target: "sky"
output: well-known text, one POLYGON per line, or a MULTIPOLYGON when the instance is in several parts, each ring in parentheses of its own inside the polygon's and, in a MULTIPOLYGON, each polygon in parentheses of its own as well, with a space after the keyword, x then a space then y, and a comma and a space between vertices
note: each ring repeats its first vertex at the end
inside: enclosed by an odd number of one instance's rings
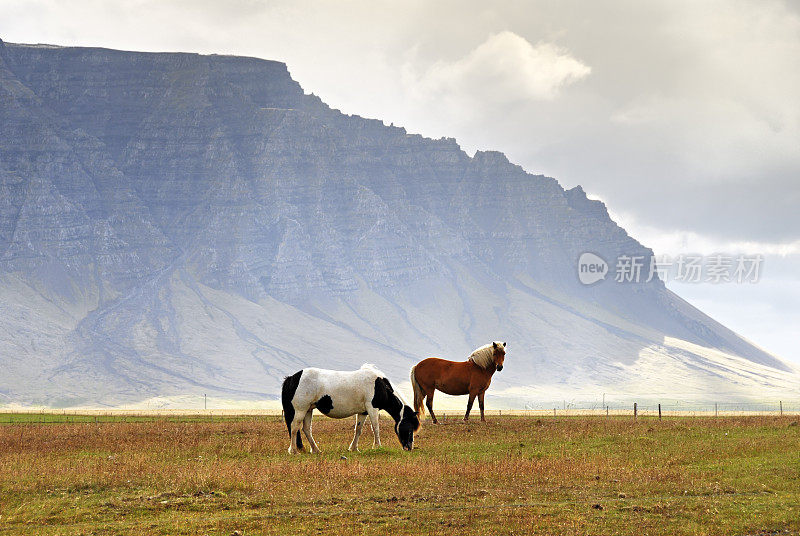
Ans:
POLYGON ((660 255, 729 253, 764 256, 758 283, 667 283, 672 290, 759 346, 800 366, 800 77, 800 2, 758 0, 561 2, 379 1, 206 1, 146 0, 116 1, 0 0, 0 39, 11 42, 90 46, 146 51, 180 51, 243 55, 283 61, 305 90, 344 112, 383 120, 430 137, 455 137, 465 151, 497 149, 532 173, 553 176, 566 188, 581 184, 591 198, 604 200, 613 218, 633 236, 660 255))

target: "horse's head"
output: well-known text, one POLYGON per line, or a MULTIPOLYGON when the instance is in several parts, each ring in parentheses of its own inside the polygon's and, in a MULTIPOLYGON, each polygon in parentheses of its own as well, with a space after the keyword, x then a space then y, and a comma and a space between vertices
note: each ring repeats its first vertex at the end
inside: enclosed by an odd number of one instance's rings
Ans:
POLYGON ((495 366, 497 371, 502 371, 505 355, 506 342, 494 341, 493 344, 493 358, 495 366))
POLYGON ((395 431, 400 442, 404 450, 411 451, 413 447, 414 433, 420 428, 419 414, 410 407, 406 405, 404 405, 401 418, 395 425, 395 431))

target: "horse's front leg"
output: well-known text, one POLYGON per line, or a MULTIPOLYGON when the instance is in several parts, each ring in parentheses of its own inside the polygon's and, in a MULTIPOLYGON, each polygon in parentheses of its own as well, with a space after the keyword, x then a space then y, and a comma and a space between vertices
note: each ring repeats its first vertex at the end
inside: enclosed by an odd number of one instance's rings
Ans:
POLYGON ((381 447, 380 435, 379 414, 377 409, 371 408, 373 409, 368 409, 368 414, 372 428, 374 437, 373 448, 377 447, 381 447))
POLYGON ((315 441, 312 435, 312 416, 313 410, 309 410, 306 414, 303 421, 303 431, 310 445, 312 453, 320 453, 321 451, 315 441))
POLYGON ((470 391, 469 395, 467 407, 464 419, 465 422, 468 421, 469 415, 471 411, 471 409, 473 405, 476 394, 470 391))
POLYGON ((484 416, 484 396, 485 392, 480 392, 478 395, 478 399, 480 411, 481 419, 482 422, 486 422, 484 416))
POLYGON ((363 429, 363 426, 365 422, 367 417, 367 413, 356 415, 356 421, 355 428, 354 437, 348 449, 350 451, 358 451, 358 445, 359 439, 363 429))

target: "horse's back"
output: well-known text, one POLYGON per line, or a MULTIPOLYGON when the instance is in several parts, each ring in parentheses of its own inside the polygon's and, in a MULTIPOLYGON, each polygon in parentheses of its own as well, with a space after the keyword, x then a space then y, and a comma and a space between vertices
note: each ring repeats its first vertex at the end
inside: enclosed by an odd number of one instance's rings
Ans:
POLYGON ((419 372, 430 371, 444 371, 446 370, 462 368, 466 365, 469 365, 467 361, 460 362, 431 357, 421 361, 415 366, 415 370, 419 372))
POLYGON ((303 371, 294 401, 295 405, 301 409, 317 404, 326 397, 326 404, 331 406, 324 410, 320 404, 317 408, 329 417, 342 418, 365 411, 365 404, 373 386, 375 373, 370 369, 361 369, 354 371, 340 371, 312 368, 307 368, 303 371))

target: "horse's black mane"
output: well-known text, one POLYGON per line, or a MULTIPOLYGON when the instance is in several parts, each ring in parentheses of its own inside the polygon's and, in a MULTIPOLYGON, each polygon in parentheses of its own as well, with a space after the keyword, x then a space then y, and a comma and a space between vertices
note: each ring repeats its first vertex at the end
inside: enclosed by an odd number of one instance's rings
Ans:
POLYGON ((395 394, 392 386, 388 379, 383 377, 378 377, 375 381, 375 391, 372 403, 373 407, 386 411, 394 419, 396 423, 400 421, 402 417, 402 412, 404 404, 400 398, 395 394))

